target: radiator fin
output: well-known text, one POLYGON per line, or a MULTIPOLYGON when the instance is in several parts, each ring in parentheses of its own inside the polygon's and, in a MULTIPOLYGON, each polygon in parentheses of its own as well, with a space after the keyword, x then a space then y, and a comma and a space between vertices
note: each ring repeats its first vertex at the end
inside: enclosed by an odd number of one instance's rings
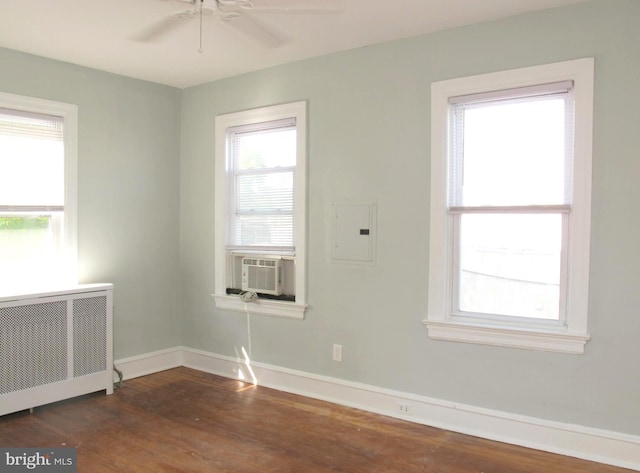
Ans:
POLYGON ((7 393, 44 385, 67 379, 67 301, 51 302, 0 308, 0 394, 7 393))
POLYGON ((106 327, 107 309, 106 296, 86 298, 73 300, 73 317, 74 377, 82 376, 106 370, 107 349, 106 344, 106 327))

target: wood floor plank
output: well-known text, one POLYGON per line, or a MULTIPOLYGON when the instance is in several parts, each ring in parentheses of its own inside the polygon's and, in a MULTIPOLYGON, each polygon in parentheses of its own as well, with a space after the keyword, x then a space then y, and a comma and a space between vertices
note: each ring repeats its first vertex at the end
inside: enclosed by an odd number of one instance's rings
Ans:
POLYGON ((32 415, 27 411, 0 417, 0 447, 76 447, 78 454, 78 471, 90 473, 132 472, 137 473, 179 472, 306 473, 539 473, 622 473, 628 470, 468 436, 247 384, 186 368, 178 368, 128 381, 111 396, 98 393, 37 408, 32 415))

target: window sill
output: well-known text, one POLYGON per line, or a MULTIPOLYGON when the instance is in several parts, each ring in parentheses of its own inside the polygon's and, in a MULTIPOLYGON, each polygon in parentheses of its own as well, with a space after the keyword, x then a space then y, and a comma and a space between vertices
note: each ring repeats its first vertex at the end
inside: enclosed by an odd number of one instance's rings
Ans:
POLYGON ((427 328, 429 337, 435 339, 506 347, 530 349, 553 352, 576 354, 583 354, 585 344, 591 337, 587 334, 575 334, 558 331, 548 331, 525 329, 510 328, 454 322, 430 321, 422 321, 427 328))
POLYGON ((212 294, 217 308, 237 311, 245 313, 260 315, 293 319, 304 320, 304 316, 307 305, 291 302, 260 299, 246 303, 240 300, 239 296, 212 294))

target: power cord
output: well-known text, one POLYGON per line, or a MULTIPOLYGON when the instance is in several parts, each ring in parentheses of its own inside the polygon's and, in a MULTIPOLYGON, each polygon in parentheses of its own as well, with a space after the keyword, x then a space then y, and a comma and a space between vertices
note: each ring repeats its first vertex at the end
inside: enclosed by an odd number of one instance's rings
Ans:
POLYGON ((247 306, 247 303, 257 300, 258 296, 255 292, 249 291, 240 293, 239 297, 244 303, 244 308, 246 313, 247 321, 247 332, 248 344, 249 358, 252 354, 251 332, 250 321, 250 313, 247 306))

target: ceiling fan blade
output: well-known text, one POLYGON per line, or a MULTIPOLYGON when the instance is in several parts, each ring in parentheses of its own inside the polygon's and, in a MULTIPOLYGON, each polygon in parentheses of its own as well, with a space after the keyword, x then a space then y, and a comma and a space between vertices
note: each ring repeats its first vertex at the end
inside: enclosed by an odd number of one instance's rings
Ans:
POLYGON ((189 9, 170 14, 151 24, 132 36, 131 39, 142 42, 151 42, 167 34, 173 30, 179 27, 182 23, 195 17, 196 13, 193 9, 189 9))
POLYGON ((245 14, 238 17, 230 21, 223 21, 222 24, 238 35, 250 41, 266 48, 276 48, 285 42, 284 38, 272 30, 250 16, 245 14))
POLYGON ((283 12, 335 12, 344 10, 345 4, 345 0, 252 0, 253 5, 252 9, 257 10, 267 10, 283 12))

